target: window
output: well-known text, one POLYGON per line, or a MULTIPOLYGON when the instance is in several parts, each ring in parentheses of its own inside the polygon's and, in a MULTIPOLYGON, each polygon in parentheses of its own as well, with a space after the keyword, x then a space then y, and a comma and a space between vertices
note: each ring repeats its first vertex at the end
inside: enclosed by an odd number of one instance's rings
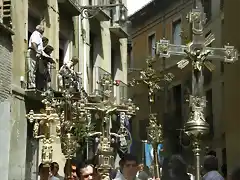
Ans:
POLYGON ((68 57, 69 59, 68 54, 68 50, 69 42, 67 38, 60 33, 59 34, 59 67, 60 69, 62 65, 69 60, 68 57))
POLYGON ((173 44, 177 45, 181 45, 181 35, 180 37, 181 33, 181 20, 176 20, 178 21, 173 22, 172 26, 172 30, 173 44))
POLYGON ((113 80, 115 77, 115 72, 116 74, 115 69, 115 64, 116 54, 115 50, 112 49, 111 52, 111 75, 113 80))
POLYGON ((221 61, 220 64, 220 70, 221 74, 224 74, 224 65, 225 67, 224 62, 221 61))
POLYGON ((62 66, 64 61, 64 50, 60 48, 59 49, 59 70, 62 66))
POLYGON ((11 27, 11 1, 9 0, 0 0, 0 22, 1 22, 9 27, 11 27))
POLYGON ((32 32, 30 31, 28 31, 28 41, 29 41, 32 34, 32 32))
POLYGON ((128 68, 132 68, 133 66, 133 54, 132 47, 131 43, 128 43, 128 68))
POLYGON ((224 97, 225 99, 224 94, 225 96, 224 91, 224 82, 221 83, 222 95, 222 105, 223 107, 221 108, 224 108, 224 97))
POLYGON ((88 78, 89 84, 89 91, 91 94, 94 90, 93 87, 94 89, 93 83, 94 79, 93 75, 94 71, 94 63, 95 65, 94 56, 94 46, 95 36, 94 34, 90 32, 90 56, 89 63, 88 74, 89 80, 88 78))
POLYGON ((148 52, 149 56, 155 57, 155 47, 154 49, 156 42, 156 40, 155 33, 149 36, 148 37, 148 52))
POLYGON ((175 112, 178 117, 181 117, 182 113, 182 90, 181 85, 181 84, 174 87, 173 88, 173 93, 175 104, 175 112))
POLYGON ((3 14, 3 0, 0 0, 0 22, 2 22, 3 14))
POLYGON ((139 120, 139 138, 142 140, 146 140, 147 138, 147 131, 146 127, 148 127, 149 126, 148 121, 150 120, 146 119, 143 119, 145 120, 139 120))
POLYGON ((224 0, 220 0, 220 7, 221 11, 223 11, 224 5, 224 0))
POLYGON ((221 24, 221 36, 222 46, 224 43, 224 19, 222 19, 221 24))
POLYGON ((206 14, 206 18, 207 18, 206 22, 209 22, 207 21, 211 20, 212 12, 212 0, 204 0, 203 7, 204 5, 204 11, 206 14))

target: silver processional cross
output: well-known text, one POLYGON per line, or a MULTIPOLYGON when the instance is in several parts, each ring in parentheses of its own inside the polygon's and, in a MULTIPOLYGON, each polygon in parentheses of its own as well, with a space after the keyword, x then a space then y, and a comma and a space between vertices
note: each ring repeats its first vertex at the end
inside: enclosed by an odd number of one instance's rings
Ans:
POLYGON ((184 58, 177 63, 178 68, 183 69, 190 63, 192 64, 192 94, 189 99, 189 104, 191 111, 190 116, 185 125, 185 132, 193 138, 193 151, 195 155, 196 159, 196 180, 200 180, 200 150, 201 152, 199 136, 207 133, 209 129, 209 125, 205 120, 204 114, 204 110, 206 106, 206 99, 204 91, 204 82, 203 69, 205 66, 208 70, 212 71, 214 70, 214 66, 210 60, 216 60, 223 61, 226 63, 232 63, 238 60, 238 53, 236 49, 232 46, 227 45, 222 48, 213 48, 209 46, 215 39, 213 34, 208 35, 205 39, 204 32, 204 26, 206 22, 206 15, 205 15, 201 0, 195 0, 193 10, 189 13, 187 18, 189 22, 192 26, 191 30, 192 36, 192 40, 189 44, 185 45, 178 45, 170 44, 169 40, 162 39, 156 44, 156 48, 157 54, 161 57, 165 58, 169 58, 172 56, 180 56, 184 58))
POLYGON ((178 45, 170 44, 170 40, 161 39, 156 45, 157 54, 161 57, 168 58, 172 56, 181 56, 185 58, 181 60, 177 63, 178 68, 183 69, 191 62, 193 67, 193 69, 192 96, 204 97, 203 86, 203 71, 204 65, 208 70, 213 71, 215 66, 211 63, 211 60, 222 60, 227 63, 232 63, 238 59, 238 53, 236 49, 232 46, 227 45, 222 48, 216 48, 208 47, 215 39, 214 34, 209 34, 205 39, 204 32, 204 26, 206 22, 206 16, 203 10, 203 6, 202 5, 201 0, 196 0, 195 3, 196 7, 189 13, 187 18, 192 25, 192 41, 186 45, 178 45))

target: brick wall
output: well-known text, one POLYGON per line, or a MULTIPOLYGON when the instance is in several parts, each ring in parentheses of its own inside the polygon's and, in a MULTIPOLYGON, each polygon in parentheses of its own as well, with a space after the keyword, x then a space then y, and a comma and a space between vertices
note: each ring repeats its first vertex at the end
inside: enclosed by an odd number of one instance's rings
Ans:
POLYGON ((0 30, 0 101, 4 101, 6 99, 10 97, 11 93, 11 87, 12 69, 12 62, 11 64, 12 58, 12 43, 11 36, 7 33, 1 29, 0 30))

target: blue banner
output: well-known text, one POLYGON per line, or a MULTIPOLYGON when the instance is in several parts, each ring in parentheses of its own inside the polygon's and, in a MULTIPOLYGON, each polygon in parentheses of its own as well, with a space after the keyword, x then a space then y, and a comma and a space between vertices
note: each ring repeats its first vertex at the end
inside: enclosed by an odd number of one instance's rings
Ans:
MULTIPOLYGON (((151 144, 147 143, 145 143, 145 162, 146 166, 150 167, 152 163, 153 159, 153 149, 151 144)), ((161 150, 163 150, 163 146, 164 145, 160 144, 158 146, 158 156, 160 164, 162 164, 163 160, 163 156, 161 154, 161 150)))

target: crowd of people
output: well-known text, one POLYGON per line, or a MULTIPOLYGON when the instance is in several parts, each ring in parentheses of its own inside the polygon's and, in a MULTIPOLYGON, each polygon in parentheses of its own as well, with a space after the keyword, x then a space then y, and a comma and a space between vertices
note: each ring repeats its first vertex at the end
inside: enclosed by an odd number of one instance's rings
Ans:
MULTIPOLYGON (((162 177, 156 179, 154 176, 143 164, 139 164, 135 155, 129 154, 125 154, 119 162, 119 167, 111 170, 110 175, 110 179, 117 180, 195 180, 194 176, 188 172, 187 165, 184 160, 180 155, 173 155, 168 161, 166 166, 162 168, 162 177)), ((218 162, 217 157, 212 155, 208 155, 204 157, 202 173, 202 180, 240 180, 240 167, 234 170, 229 177, 222 175, 218 170, 218 162)), ((71 175, 68 180, 101 180, 101 177, 97 170, 96 165, 93 160, 88 160, 83 162, 79 162, 72 160, 71 163, 71 175)), ((48 180, 62 180, 65 178, 58 174, 59 166, 57 162, 53 162, 49 168, 43 168, 43 164, 40 164, 39 168, 39 172, 40 180, 47 180, 43 178, 46 173, 48 174, 48 180)), ((64 168, 64 173, 66 173, 66 164, 64 168)))

